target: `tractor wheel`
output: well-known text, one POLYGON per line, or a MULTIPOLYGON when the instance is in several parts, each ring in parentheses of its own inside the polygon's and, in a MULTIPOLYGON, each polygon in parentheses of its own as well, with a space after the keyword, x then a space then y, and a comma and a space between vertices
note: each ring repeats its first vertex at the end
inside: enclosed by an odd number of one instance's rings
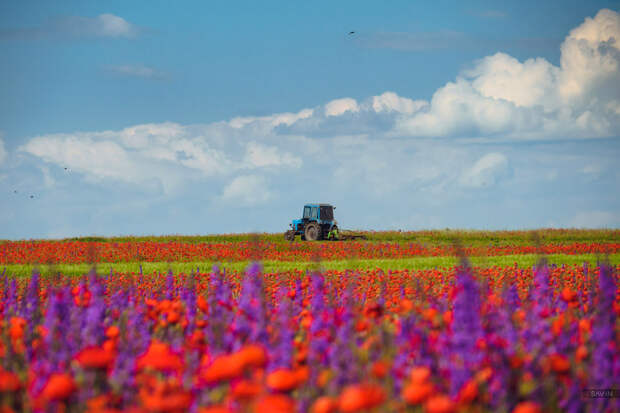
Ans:
POLYGON ((295 237, 295 231, 289 230, 284 233, 284 237, 286 241, 294 241, 295 237))
POLYGON ((315 241, 321 239, 321 229, 320 227, 317 223, 313 222, 306 225, 304 233, 305 235, 306 240, 311 241, 315 241))

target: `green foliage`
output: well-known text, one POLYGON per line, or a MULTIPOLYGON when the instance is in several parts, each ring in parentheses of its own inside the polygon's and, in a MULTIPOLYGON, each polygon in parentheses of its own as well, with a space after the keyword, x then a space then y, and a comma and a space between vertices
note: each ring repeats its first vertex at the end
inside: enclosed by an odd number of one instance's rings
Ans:
MULTIPOLYGON (((310 270, 317 267, 329 270, 382 269, 386 271, 390 269, 394 270, 407 269, 415 270, 451 267, 458 263, 459 257, 417 257, 416 258, 396 259, 343 260, 325 261, 319 263, 305 262, 263 261, 263 265, 265 273, 285 272, 295 270, 310 270)), ((471 265, 484 267, 517 265, 522 268, 534 266, 541 258, 533 253, 526 255, 514 255, 483 257, 469 257, 471 265)), ((156 262, 146 262, 142 264, 143 273, 150 273, 157 272, 165 275, 170 268, 175 274, 184 273, 188 274, 200 267, 200 272, 209 272, 215 263, 211 262, 174 262, 170 263, 156 262)), ((91 267, 89 264, 61 264, 51 267, 38 267, 43 277, 52 276, 58 273, 75 276, 80 276, 88 273, 91 267)), ((544 256, 550 264, 565 265, 581 264, 586 261, 591 265, 595 265, 602 257, 593 254, 573 255, 556 254, 544 256)), ((139 274, 139 263, 102 263, 97 265, 97 272, 102 273, 109 273, 111 268, 114 272, 131 273, 139 274)), ((6 273, 10 276, 29 276, 35 266, 31 265, 6 265, 6 273)), ((248 260, 241 262, 221 263, 221 267, 234 271, 244 271, 249 264, 248 260)), ((620 254, 612 254, 607 257, 611 265, 620 265, 620 254)))

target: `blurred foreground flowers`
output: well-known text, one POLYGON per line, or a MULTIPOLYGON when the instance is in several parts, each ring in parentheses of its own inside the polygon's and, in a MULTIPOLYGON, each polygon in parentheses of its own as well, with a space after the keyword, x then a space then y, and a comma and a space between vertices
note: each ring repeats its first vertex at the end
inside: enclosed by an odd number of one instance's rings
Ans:
POLYGON ((584 389, 618 389, 620 373, 619 333, 620 299, 617 268, 577 266, 522 268, 515 267, 470 268, 466 265, 449 269, 422 271, 359 271, 263 274, 259 264, 252 264, 244 274, 226 273, 215 268, 209 273, 175 274, 121 274, 97 275, 94 271, 80 279, 60 277, 45 280, 35 273, 28 279, 0 278, 0 412, 255 412, 470 412, 619 411, 620 398, 584 398, 584 389))

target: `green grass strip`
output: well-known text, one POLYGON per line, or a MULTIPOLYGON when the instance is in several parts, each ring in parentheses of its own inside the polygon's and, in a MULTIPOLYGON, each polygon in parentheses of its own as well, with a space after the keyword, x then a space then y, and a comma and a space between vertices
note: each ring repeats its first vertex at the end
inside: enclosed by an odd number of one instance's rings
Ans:
MULTIPOLYGON (((307 262, 263 261, 264 272, 281 272, 299 269, 303 270, 321 268, 328 270, 341 270, 370 269, 395 270, 410 269, 414 270, 427 269, 432 269, 436 267, 452 267, 458 263, 458 259, 454 257, 417 257, 402 259, 379 259, 324 261, 319 263, 307 262)), ((468 260, 475 266, 485 267, 498 266, 510 266, 516 264, 523 268, 535 265, 540 259, 539 255, 530 254, 528 255, 517 255, 472 257, 468 260)), ((143 273, 166 272, 170 269, 175 273, 189 273, 199 268, 203 272, 210 270, 215 262, 146 262, 142 263, 143 273)), ((558 254, 544 256, 550 264, 565 265, 581 264, 587 262, 592 265, 605 258, 594 254, 570 255, 558 254)), ((89 264, 62 264, 51 267, 45 266, 38 266, 39 270, 43 276, 55 274, 59 272, 66 275, 79 276, 87 273, 91 267, 89 264)), ((99 273, 108 273, 112 268, 115 272, 132 273, 139 273, 139 263, 135 262, 128 263, 97 263, 97 269, 99 273)), ((21 277, 30 275, 35 266, 31 265, 8 265, 0 268, 0 274, 4 267, 7 275, 21 277)), ((248 261, 239 262, 222 263, 221 267, 235 271, 242 271, 249 265, 248 261)), ((612 265, 620 265, 620 254, 611 254, 607 258, 612 265)))

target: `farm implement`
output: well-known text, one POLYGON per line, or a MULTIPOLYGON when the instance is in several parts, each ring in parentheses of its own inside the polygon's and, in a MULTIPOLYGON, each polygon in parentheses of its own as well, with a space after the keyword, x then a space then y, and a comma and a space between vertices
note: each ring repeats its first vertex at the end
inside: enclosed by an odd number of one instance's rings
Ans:
POLYGON ((298 234, 302 240, 306 241, 329 240, 344 240, 367 239, 365 235, 360 233, 348 230, 340 230, 337 225, 337 221, 334 218, 334 209, 336 208, 329 204, 305 204, 301 219, 294 219, 290 225, 291 229, 285 232, 284 236, 286 240, 293 241, 298 234))

